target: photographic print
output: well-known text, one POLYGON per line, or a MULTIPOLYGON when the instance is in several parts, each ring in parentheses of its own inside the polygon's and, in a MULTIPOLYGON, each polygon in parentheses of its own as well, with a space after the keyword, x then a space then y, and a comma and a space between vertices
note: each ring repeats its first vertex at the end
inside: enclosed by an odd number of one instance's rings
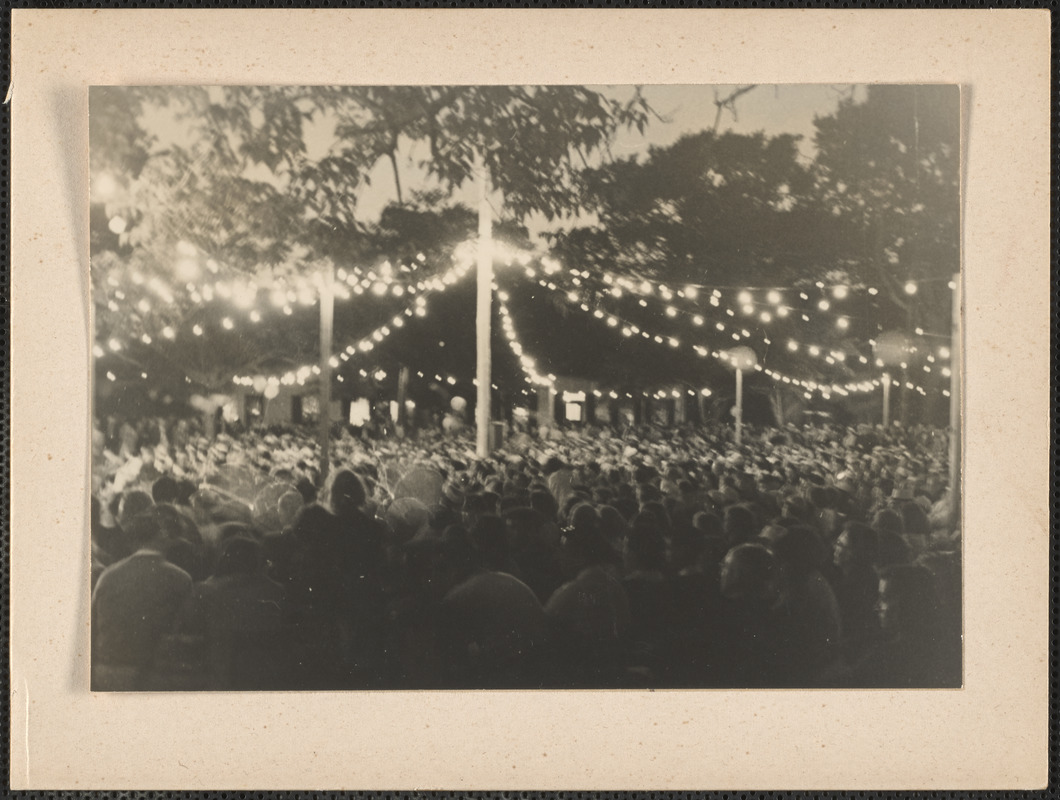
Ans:
POLYGON ((91 285, 94 340, 91 368, 91 686, 94 691, 533 689, 959 688, 962 684, 962 541, 960 476, 961 90, 954 84, 722 85, 94 86, 89 91, 91 285))

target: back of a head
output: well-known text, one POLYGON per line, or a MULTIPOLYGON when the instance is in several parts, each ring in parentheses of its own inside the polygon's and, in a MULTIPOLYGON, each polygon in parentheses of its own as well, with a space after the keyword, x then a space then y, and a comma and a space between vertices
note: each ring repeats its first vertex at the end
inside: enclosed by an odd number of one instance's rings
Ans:
POLYGON ((211 511, 210 518, 215 524, 223 524, 229 522, 237 522, 249 525, 253 525, 253 513, 249 505, 243 502, 232 499, 223 502, 211 511))
POLYGON ((218 541, 222 543, 235 538, 242 538, 256 540, 257 536, 253 527, 242 522, 227 522, 220 526, 218 530, 218 541))
POLYGON ((292 524, 297 515, 305 505, 302 495, 294 489, 281 495, 277 502, 277 517, 281 530, 292 524))
POLYGON ((240 575, 255 575, 261 572, 264 562, 261 545, 253 538, 241 535, 234 535, 223 542, 220 559, 214 573, 217 576, 240 575))
POLYGON ((746 505, 734 505, 726 508, 724 514, 723 528, 725 536, 732 545, 740 544, 748 541, 758 534, 757 523, 753 511, 746 505))
POLYGON ((154 500, 147 492, 140 490, 133 490, 124 493, 121 499, 118 512, 118 522, 124 529, 129 521, 151 508, 154 504, 154 500))
POLYGON ((333 513, 341 517, 362 509, 367 499, 367 494, 364 484, 359 476, 349 469, 340 469, 334 473, 330 482, 328 497, 330 507, 333 513))
POLYGON ((321 505, 315 503, 303 507, 294 520, 292 527, 294 537, 299 541, 305 544, 314 544, 333 539, 337 532, 337 519, 325 508, 321 505))
POLYGON ((486 560, 492 566, 497 566, 497 559, 505 558, 508 553, 508 542, 505 522, 499 516, 484 514, 477 518, 470 531, 470 539, 475 548, 486 560))
POLYGON ((921 507, 915 503, 911 502, 902 505, 900 511, 904 533, 908 535, 926 535, 930 534, 930 524, 927 516, 921 507))
POLYGON ((771 546, 779 564, 790 570, 793 574, 802 576, 810 574, 824 563, 826 555, 823 544, 814 530, 807 526, 795 526, 793 527, 780 529, 771 546))
POLYGON ((387 510, 385 518, 393 537, 395 543, 402 544, 410 540, 429 525, 429 508, 419 500, 411 497, 403 497, 394 501, 387 510))
POLYGON ((592 531, 598 531, 600 523, 600 516, 594 506, 586 502, 582 502, 575 505, 572 509, 570 515, 570 522, 572 527, 592 531))
POLYGON ((187 479, 182 479, 177 482, 177 496, 175 502, 182 506, 190 506, 191 498, 196 492, 196 487, 194 483, 187 479))
POLYGON ((855 521, 848 521, 842 532, 846 534, 851 552, 853 563, 864 565, 873 565, 877 562, 879 554, 879 538, 875 530, 867 524, 855 521))
POLYGON ((506 523, 510 544, 516 551, 534 546, 542 542, 539 533, 546 520, 536 511, 528 507, 516 507, 502 512, 502 518, 506 523))
POLYGON ((754 543, 737 545, 727 553, 722 563, 720 586, 722 594, 729 599, 751 601, 767 599, 772 592, 775 582, 775 564, 773 555, 764 546, 754 543))
POLYGON ((872 527, 876 530, 878 534, 882 534, 886 532, 901 535, 904 529, 901 516, 893 510, 889 509, 881 509, 875 516, 872 523, 872 527))
POLYGON ((877 538, 878 544, 876 565, 881 568, 897 565, 908 565, 912 559, 912 551, 908 544, 901 535, 888 529, 877 530, 877 538))
POLYGON ((553 495, 546 491, 538 490, 531 492, 529 501, 531 508, 542 514, 545 518, 554 522, 558 520, 559 510, 559 506, 553 495))
POLYGON ((155 503, 159 504, 164 503, 174 503, 178 502, 180 494, 180 488, 175 479, 167 475, 163 475, 153 482, 151 491, 152 497, 155 503))
POLYGON ((627 524, 625 519, 619 510, 612 506, 608 505, 604 505, 599 509, 600 517, 600 529, 605 538, 610 543, 614 546, 621 542, 627 532, 627 524))
POLYGON ((644 521, 644 515, 640 513, 635 519, 627 538, 626 545, 630 568, 634 569, 654 571, 664 571, 667 566, 667 553, 668 547, 666 538, 661 529, 650 516, 644 521))
POLYGON ((886 626, 906 635, 930 635, 935 633, 934 627, 937 623, 939 606, 934 576, 930 570, 921 565, 901 564, 881 569, 879 575, 882 600, 886 602, 887 610, 890 620, 885 620, 886 626))
POLYGON ((123 528, 132 541, 136 548, 162 545, 175 541, 179 538, 177 534, 178 528, 169 520, 157 513, 156 509, 152 506, 126 521, 123 528))
POLYGON ((722 536, 724 531, 722 519, 712 512, 704 511, 699 511, 693 517, 692 522, 693 526, 705 536, 710 537, 718 537, 722 536))
POLYGON ((652 515, 656 520, 659 527, 665 531, 670 529, 671 523, 671 518, 663 502, 652 502, 642 504, 641 513, 646 513, 652 515))

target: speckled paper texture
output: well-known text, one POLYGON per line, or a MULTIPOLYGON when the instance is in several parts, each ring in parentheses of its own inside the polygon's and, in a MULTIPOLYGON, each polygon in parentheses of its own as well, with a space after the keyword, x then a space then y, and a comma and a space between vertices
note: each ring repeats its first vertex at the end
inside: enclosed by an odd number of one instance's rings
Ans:
POLYGON ((14 11, 13 15, 12 157, 11 782, 15 789, 520 788, 618 789, 1035 788, 1047 783, 1049 158, 1049 11, 169 11, 14 11), (966 111, 964 235, 965 349, 965 687, 954 691, 647 691, 94 695, 88 691, 89 544, 87 515, 90 330, 88 311, 88 86, 96 84, 532 83, 960 83, 966 111))

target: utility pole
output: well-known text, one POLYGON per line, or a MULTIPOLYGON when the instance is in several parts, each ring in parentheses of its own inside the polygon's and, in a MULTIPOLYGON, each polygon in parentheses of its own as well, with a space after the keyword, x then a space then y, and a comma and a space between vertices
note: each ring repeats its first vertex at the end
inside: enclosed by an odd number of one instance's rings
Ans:
POLYGON ((492 237, 492 210, 488 200, 490 178, 488 169, 480 151, 476 156, 476 165, 479 178, 479 215, 477 261, 476 342, 476 372, 477 386, 476 409, 476 453, 480 458, 489 454, 489 431, 491 415, 491 339, 493 270, 492 237))
POLYGON ((334 297, 334 266, 329 259, 322 270, 320 292, 320 358, 319 423, 320 475, 321 485, 327 479, 330 466, 330 441, 331 361, 333 341, 334 297))

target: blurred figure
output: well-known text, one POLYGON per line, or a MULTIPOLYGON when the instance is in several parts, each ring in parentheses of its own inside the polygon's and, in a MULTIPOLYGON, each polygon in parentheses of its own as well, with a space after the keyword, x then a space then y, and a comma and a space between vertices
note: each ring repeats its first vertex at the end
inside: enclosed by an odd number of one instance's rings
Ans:
POLYGON ((931 572, 923 566, 898 565, 881 570, 877 608, 883 640, 869 651, 853 671, 850 684, 859 687, 931 688, 958 688, 961 684, 961 649, 959 631, 947 631, 940 625, 939 604, 931 572))
POLYGON ((176 633, 179 613, 191 591, 192 579, 187 573, 167 560, 164 552, 173 540, 171 531, 156 514, 149 511, 125 521, 138 546, 134 553, 104 570, 97 581, 92 597, 92 691, 148 690, 157 684, 157 676, 167 668, 158 656, 163 639, 168 634, 176 633))

